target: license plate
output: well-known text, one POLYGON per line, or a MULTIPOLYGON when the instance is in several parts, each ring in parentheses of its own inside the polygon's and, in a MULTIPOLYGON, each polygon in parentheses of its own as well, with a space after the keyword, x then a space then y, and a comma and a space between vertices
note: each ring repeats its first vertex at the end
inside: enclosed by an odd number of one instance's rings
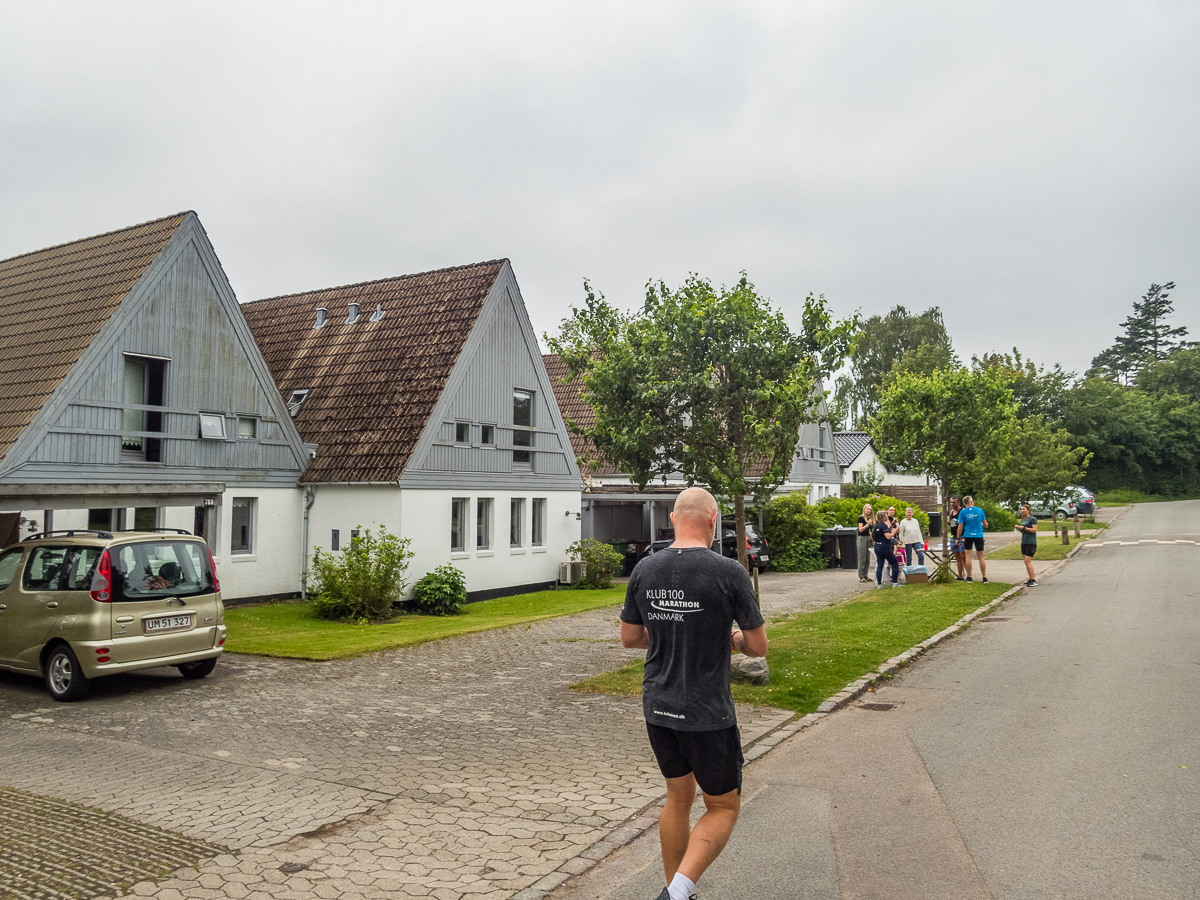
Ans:
POLYGON ((764 554, 760 556, 760 560, 763 562, 768 562, 770 561, 770 557, 768 555, 764 554))
POLYGON ((192 628, 192 616, 187 615, 171 616, 148 619, 144 621, 144 631, 147 635, 188 629, 192 628))

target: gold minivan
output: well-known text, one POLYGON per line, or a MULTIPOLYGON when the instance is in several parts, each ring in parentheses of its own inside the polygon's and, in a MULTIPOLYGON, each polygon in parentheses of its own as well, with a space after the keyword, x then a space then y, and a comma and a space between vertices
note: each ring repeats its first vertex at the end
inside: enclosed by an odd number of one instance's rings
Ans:
POLYGON ((204 540, 186 533, 71 531, 32 536, 0 553, 0 669, 41 676, 55 701, 74 701, 86 695, 92 679, 109 674, 162 666, 175 666, 185 678, 203 678, 213 671, 227 638, 220 587, 212 557, 204 540))

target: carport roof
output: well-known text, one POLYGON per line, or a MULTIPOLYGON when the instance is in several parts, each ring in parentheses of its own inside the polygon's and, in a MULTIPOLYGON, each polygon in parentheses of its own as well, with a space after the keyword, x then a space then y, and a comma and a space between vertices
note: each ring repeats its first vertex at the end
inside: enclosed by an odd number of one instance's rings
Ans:
POLYGON ((181 213, 165 218, 43 249, 0 261, 0 459, 6 454, 180 225, 189 213, 181 213))

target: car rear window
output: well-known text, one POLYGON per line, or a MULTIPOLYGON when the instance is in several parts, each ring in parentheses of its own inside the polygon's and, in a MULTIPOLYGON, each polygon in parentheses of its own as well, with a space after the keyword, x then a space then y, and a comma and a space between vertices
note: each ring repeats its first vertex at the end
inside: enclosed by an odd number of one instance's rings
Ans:
POLYGON ((109 548, 113 579, 113 601, 118 602, 143 601, 171 597, 185 597, 214 592, 213 572, 208 554, 202 543, 174 540, 163 540, 116 545, 109 548))
POLYGON ((95 564, 103 549, 98 547, 52 546, 40 546, 33 549, 22 579, 22 587, 28 591, 77 591, 89 589, 95 564))

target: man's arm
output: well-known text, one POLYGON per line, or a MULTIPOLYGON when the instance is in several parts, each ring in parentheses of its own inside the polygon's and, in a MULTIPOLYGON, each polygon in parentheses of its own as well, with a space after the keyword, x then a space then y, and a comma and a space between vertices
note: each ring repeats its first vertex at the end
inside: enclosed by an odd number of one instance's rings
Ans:
POLYGON ((649 649, 648 629, 644 626, 632 624, 621 621, 621 639, 623 647, 629 649, 649 649))
POLYGON ((766 634, 765 625, 749 630, 735 629, 732 634, 732 644, 735 649, 749 657, 765 657, 768 649, 768 641, 766 634))

